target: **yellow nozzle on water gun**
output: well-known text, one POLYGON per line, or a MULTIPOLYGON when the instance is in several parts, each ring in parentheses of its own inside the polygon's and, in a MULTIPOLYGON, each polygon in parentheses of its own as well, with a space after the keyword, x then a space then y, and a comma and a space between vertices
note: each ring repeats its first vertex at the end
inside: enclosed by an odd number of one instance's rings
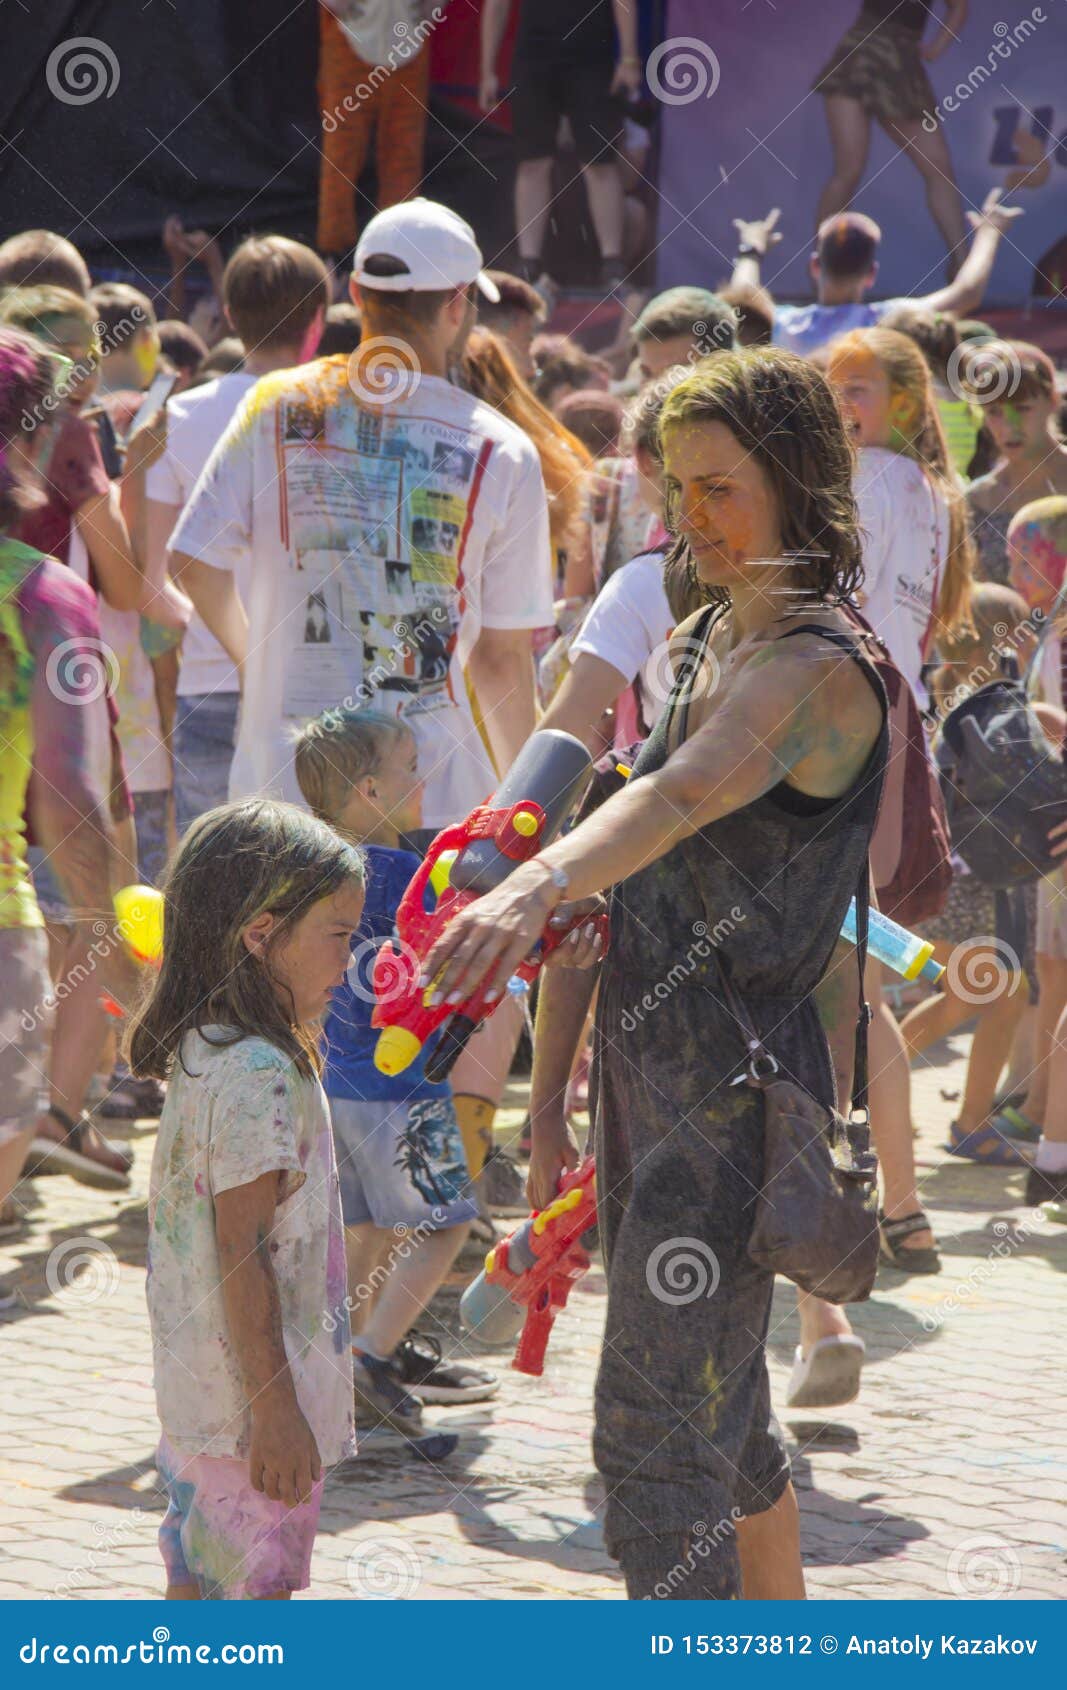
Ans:
POLYGON ((422 1047, 422 1041, 408 1029, 398 1025, 384 1027, 380 1034, 374 1051, 374 1064, 379 1071, 388 1076, 393 1076, 403 1071, 414 1061, 422 1047))
POLYGON ((429 882, 435 894, 439 897, 449 884, 451 869, 459 852, 455 849, 442 852, 432 869, 429 876, 429 882))
POLYGON ((618 761, 615 766, 618 773, 628 780, 632 774, 632 766, 618 761))
POLYGON ((512 827, 523 837, 530 838, 537 832, 539 825, 538 817, 528 810, 518 810, 512 818, 512 827))
POLYGON ((157 965, 162 958, 163 940, 163 896, 156 888, 134 883, 114 893, 113 901, 121 936, 137 960, 157 965))

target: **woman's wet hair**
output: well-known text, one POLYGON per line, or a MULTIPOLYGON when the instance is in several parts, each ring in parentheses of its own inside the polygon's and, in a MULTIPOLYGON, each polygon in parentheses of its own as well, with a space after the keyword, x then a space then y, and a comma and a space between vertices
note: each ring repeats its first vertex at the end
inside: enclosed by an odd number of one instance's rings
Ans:
MULTIPOLYGON (((659 451, 668 430, 679 425, 717 422, 725 426, 767 475, 778 509, 784 559, 793 561, 801 584, 815 600, 834 604, 852 595, 862 582, 861 549, 853 489, 854 455, 834 393, 824 375, 796 354, 776 348, 755 347, 707 357, 666 396, 659 422, 659 451)), ((687 564, 678 545, 667 559, 666 578, 671 581, 687 564)), ((728 588, 699 587, 704 603, 730 603, 728 588)), ((668 527, 674 528, 673 500, 667 494, 668 527)))

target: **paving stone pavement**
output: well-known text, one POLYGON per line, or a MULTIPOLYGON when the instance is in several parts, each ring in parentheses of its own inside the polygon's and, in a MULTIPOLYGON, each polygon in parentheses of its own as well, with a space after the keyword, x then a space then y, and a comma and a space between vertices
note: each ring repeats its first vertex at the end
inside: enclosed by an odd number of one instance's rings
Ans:
MULTIPOLYGON (((861 1400, 826 1417, 784 1410, 785 1382, 797 1336, 792 1289, 780 1281, 775 1298, 769 1349, 774 1401, 788 1433, 802 1512, 802 1542, 811 1596, 1060 1598, 1067 1594, 1067 1459, 1063 1447, 1062 1316, 1067 1230, 1022 1207, 1023 1174, 948 1162, 939 1150, 962 1079, 966 1037, 939 1046, 913 1084, 922 1190, 944 1250, 945 1269, 937 1279, 882 1273, 871 1301, 852 1312, 868 1349, 861 1400)), ((162 1577, 154 1538, 163 1509, 152 1457, 157 1438, 144 1293, 145 1198, 154 1127, 118 1128, 137 1152, 132 1192, 108 1196, 56 1177, 20 1187, 28 1224, 21 1236, 0 1242, 0 1273, 18 1267, 21 1304, 0 1322, 0 1597, 158 1596, 162 1577)), ((460 1449, 438 1468, 375 1440, 329 1479, 313 1566, 313 1596, 339 1598, 368 1595, 456 1599, 623 1596, 596 1518, 602 1493, 589 1452, 591 1393, 604 1311, 604 1276, 595 1265, 555 1327, 543 1380, 520 1377, 499 1350, 489 1357, 503 1383, 492 1404, 427 1412, 431 1426, 461 1431, 460 1449)), ((458 1286, 447 1287, 424 1324, 455 1344, 458 1286)), ((521 1114, 521 1088, 513 1088, 505 1138, 521 1114)))

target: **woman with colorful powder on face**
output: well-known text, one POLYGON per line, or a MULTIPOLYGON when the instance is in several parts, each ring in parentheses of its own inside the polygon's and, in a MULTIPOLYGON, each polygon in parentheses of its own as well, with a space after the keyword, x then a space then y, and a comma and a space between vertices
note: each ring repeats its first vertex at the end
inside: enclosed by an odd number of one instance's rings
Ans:
MULTIPOLYGON (((675 630, 676 685, 623 790, 452 922, 425 965, 438 993, 453 999, 488 977, 499 994, 559 902, 611 888, 611 946, 601 969, 595 1045, 599 1222, 609 1277, 607 1332, 596 1389, 595 1459, 608 1488, 604 1533, 633 1597, 790 1599, 804 1595, 796 1502, 781 1434, 771 1412, 764 1350, 773 1280, 746 1252, 763 1164, 763 1103, 751 1087, 731 1085, 744 1065, 745 1042, 721 998, 715 947, 777 1061, 827 1104, 835 1099, 833 1056, 856 1030, 856 953, 838 945, 839 927, 865 864, 888 751, 884 693, 838 603, 860 580, 860 550, 851 485, 852 452, 826 379, 803 359, 779 350, 753 349, 711 359, 667 396, 660 424, 669 507, 677 533, 687 539, 705 607, 675 630), (694 1521, 733 1520, 737 1532, 702 1536, 694 1521), (677 1294, 687 1255, 699 1284, 677 1294), (631 1013, 651 993, 653 1011, 631 1013)), ((565 1130, 553 1131, 532 1098, 531 1201, 542 1206, 577 1153, 565 1130)))

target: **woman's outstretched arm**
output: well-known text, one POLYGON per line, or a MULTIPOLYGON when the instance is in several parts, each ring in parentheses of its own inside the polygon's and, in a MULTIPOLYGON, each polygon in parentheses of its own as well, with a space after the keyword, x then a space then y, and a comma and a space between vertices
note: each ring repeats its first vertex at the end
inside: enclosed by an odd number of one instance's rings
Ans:
POLYGON ((620 882, 657 859, 700 828, 753 802, 798 769, 830 797, 846 790, 861 769, 877 737, 881 717, 874 694, 853 663, 816 637, 803 636, 759 649, 728 684, 708 721, 668 759, 662 768, 633 783, 606 802, 593 816, 513 873, 503 885, 470 905, 453 920, 427 958, 424 977, 434 983, 435 1000, 459 998, 489 975, 499 996, 509 975, 537 941, 548 915, 564 894, 550 873, 555 868, 567 876, 566 897, 581 898, 620 882))

